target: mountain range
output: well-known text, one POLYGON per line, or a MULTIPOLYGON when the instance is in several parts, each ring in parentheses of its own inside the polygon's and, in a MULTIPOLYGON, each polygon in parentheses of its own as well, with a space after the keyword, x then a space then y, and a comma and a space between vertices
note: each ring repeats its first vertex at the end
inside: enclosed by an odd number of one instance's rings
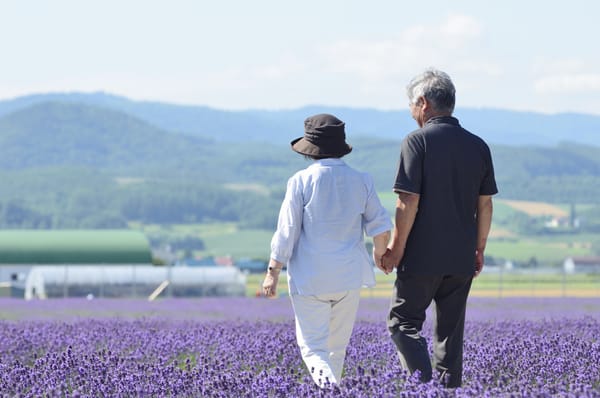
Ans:
MULTIPOLYGON (((93 106, 122 113, 136 118, 162 130, 224 142, 267 142, 275 144, 287 144, 292 139, 303 134, 303 121, 307 116, 318 113, 332 113, 346 122, 348 138, 353 138, 362 136, 398 140, 417 127, 407 110, 380 110, 364 108, 350 108, 313 105, 291 110, 246 110, 230 111, 201 106, 195 106, 145 101, 134 101, 123 97, 101 93, 59 93, 30 95, 0 102, 0 118, 16 111, 24 110, 34 105, 52 102, 93 106)), ((458 107, 455 113, 465 128, 480 136, 491 144, 517 146, 524 145, 550 147, 565 141, 600 147, 600 116, 574 113, 547 114, 496 109, 479 109, 458 107)))
MULTIPOLYGON (((348 121, 348 138, 354 149, 345 159, 350 165, 372 174, 378 191, 389 191, 393 181, 402 137, 415 127, 407 112, 360 109, 315 107, 277 111, 228 111, 168 104, 139 102, 104 94, 50 94, 25 97, 0 103, 0 180, 0 227, 42 228, 123 227, 129 222, 163 223, 211 221, 236 221, 249 227, 271 228, 288 177, 308 162, 290 150, 288 141, 303 134, 303 120, 308 114, 331 112, 348 121)), ((503 198, 568 203, 598 204, 600 199, 600 147, 593 132, 599 117, 582 115, 530 115, 504 111, 462 110, 467 125, 485 119, 496 120, 496 128, 511 125, 511 120, 525 119, 516 130, 507 129, 496 135, 502 144, 494 143, 489 137, 500 193, 503 198), (569 136, 561 127, 570 117, 591 121, 579 129, 590 133, 569 136), (538 129, 523 127, 538 119, 538 129), (555 126, 542 131, 539 126, 555 126)))

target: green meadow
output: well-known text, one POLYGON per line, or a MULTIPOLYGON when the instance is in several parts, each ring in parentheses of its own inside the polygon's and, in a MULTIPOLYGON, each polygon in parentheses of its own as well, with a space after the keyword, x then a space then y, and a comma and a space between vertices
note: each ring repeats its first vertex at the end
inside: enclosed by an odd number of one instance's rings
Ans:
MULTIPOLYGON (((527 235, 520 233, 511 222, 520 211, 509 205, 507 201, 495 200, 493 224, 485 255, 501 262, 509 261, 530 266, 547 266, 560 267, 566 257, 593 255, 593 242, 600 241, 600 234, 565 233, 550 235, 527 235)), ((270 251, 270 241, 274 231, 262 229, 246 229, 233 222, 227 223, 217 222, 213 223, 157 225, 131 224, 131 228, 141 230, 147 234, 159 233, 175 236, 194 236, 204 241, 204 249, 194 251, 194 255, 199 257, 214 256, 231 256, 235 259, 246 258, 268 259, 270 251)), ((383 192, 379 194, 382 203, 393 217, 395 209, 396 195, 392 192, 383 192)), ((567 213, 569 205, 554 206, 567 213)), ((538 201, 540 207, 553 206, 538 201)), ((535 202, 528 202, 529 207, 535 209, 535 202)))
MULTIPOLYGON (((503 265, 507 261, 514 262, 515 268, 511 271, 505 271, 502 266, 487 265, 483 273, 473 281, 472 295, 486 297, 535 296, 574 297, 600 297, 600 275, 566 274, 562 273, 562 265, 566 257, 594 255, 592 242, 600 242, 600 235, 577 233, 561 233, 538 235, 527 235, 519 232, 510 222, 525 211, 533 213, 548 209, 568 214, 569 205, 560 205, 556 206, 540 202, 515 203, 511 201, 495 200, 493 225, 485 255, 503 265)), ((155 225, 131 224, 130 228, 142 230, 149 235, 159 233, 178 237, 191 236, 201 239, 205 249, 192 252, 196 257, 219 256, 231 256, 235 259, 252 258, 267 261, 270 251, 271 230, 241 228, 237 223, 221 223, 155 225)), ((363 289, 362 293, 363 297, 389 297, 392 291, 394 275, 387 275, 377 272, 377 287, 363 289)), ((260 293, 263 274, 247 274, 247 296, 254 296, 260 293)), ((379 193, 383 204, 393 218, 396 196, 391 192, 379 193)), ((287 296, 287 281, 285 273, 282 273, 279 294, 287 296)))
POLYGON ((260 229, 247 229, 241 228, 235 223, 205 223, 199 224, 155 225, 130 224, 130 227, 144 231, 146 234, 159 233, 157 232, 174 236, 194 236, 200 238, 204 243, 206 249, 194 251, 194 255, 198 257, 219 256, 231 256, 234 258, 249 258, 268 259, 270 252, 270 242, 273 232, 260 229))

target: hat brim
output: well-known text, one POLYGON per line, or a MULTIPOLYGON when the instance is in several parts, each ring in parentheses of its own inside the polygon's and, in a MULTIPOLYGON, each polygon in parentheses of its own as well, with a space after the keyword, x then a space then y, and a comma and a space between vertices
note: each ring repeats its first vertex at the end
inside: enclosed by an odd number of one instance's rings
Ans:
POLYGON ((352 146, 351 146, 344 142, 343 145, 339 145, 335 148, 324 148, 314 144, 309 141, 304 137, 300 137, 292 141, 291 144, 292 150, 303 155, 309 156, 328 157, 340 157, 346 155, 352 151, 352 146))

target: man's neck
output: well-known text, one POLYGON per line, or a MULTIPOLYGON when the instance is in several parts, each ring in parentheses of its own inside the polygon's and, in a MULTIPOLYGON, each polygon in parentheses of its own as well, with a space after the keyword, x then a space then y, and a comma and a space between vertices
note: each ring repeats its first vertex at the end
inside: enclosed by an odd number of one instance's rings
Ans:
POLYGON ((451 117, 452 115, 451 113, 441 112, 431 112, 431 114, 426 114, 424 119, 424 124, 425 124, 431 119, 438 117, 451 117))

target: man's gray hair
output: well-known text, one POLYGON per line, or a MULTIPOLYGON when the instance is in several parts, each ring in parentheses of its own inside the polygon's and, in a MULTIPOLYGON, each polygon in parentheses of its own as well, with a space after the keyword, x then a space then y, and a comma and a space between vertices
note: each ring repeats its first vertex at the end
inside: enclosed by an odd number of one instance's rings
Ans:
POLYGON ((425 97, 438 112, 448 112, 452 114, 455 104, 455 88, 448 74, 442 71, 432 68, 426 70, 421 74, 413 78, 407 86, 407 94, 411 104, 415 104, 419 97, 425 97))

